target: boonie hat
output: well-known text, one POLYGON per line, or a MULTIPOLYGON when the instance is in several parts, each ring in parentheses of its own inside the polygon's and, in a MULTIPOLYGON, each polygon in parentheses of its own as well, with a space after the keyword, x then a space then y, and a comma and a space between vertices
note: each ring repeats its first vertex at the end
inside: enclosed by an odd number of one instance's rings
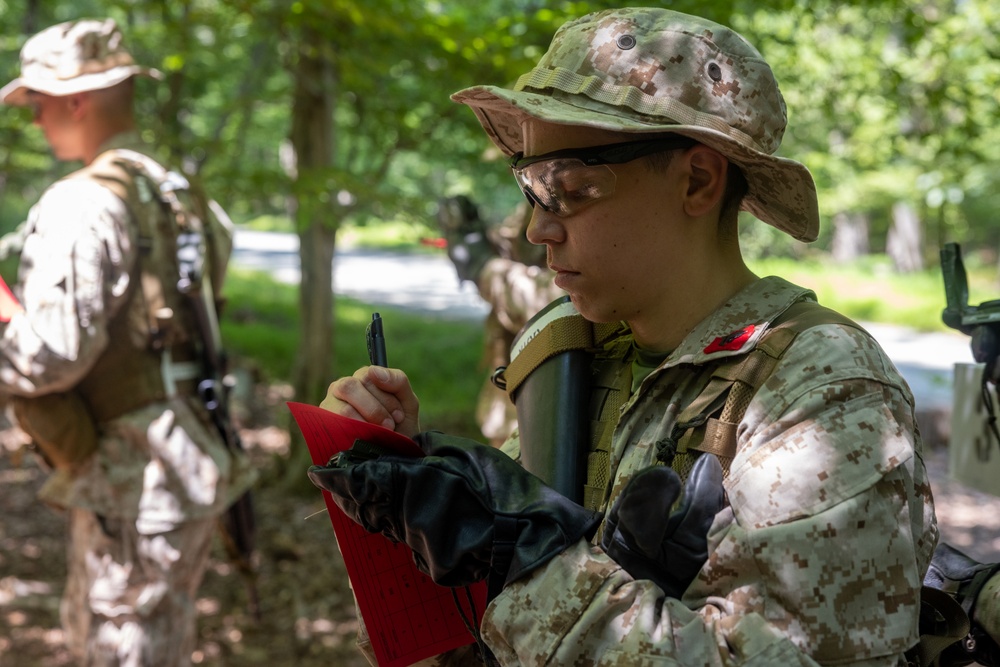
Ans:
POLYGON ((55 96, 62 96, 110 87, 137 74, 157 79, 163 78, 159 71, 136 65, 131 55, 123 46, 123 36, 113 19, 84 19, 59 24, 41 31, 26 42, 20 52, 21 75, 0 89, 0 103, 17 106, 28 105, 27 91, 31 90, 55 96))
POLYGON ((626 8, 593 13, 563 25, 556 33, 549 48, 534 69, 520 77, 512 89, 494 86, 476 86, 454 93, 452 100, 471 106, 491 140, 508 156, 523 150, 522 123, 529 118, 560 124, 586 126, 628 133, 673 133, 688 136, 722 153, 742 170, 750 187, 741 208, 801 241, 814 241, 818 235, 819 217, 815 184, 807 168, 799 162, 775 156, 786 126, 786 107, 770 67, 757 50, 732 29, 704 19, 660 8, 626 8))

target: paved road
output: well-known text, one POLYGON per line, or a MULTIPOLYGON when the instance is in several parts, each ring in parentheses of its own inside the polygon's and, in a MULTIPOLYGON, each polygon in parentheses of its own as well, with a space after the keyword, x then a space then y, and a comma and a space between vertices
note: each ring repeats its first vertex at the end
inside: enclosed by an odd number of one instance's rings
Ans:
MULTIPOLYGON (((336 251, 333 283, 336 293, 374 304, 383 304, 409 310, 439 314, 443 317, 477 319, 485 317, 488 307, 471 284, 460 285, 452 263, 444 254, 409 254, 350 249, 336 251)), ((237 267, 269 271, 279 280, 294 284, 299 282, 298 238, 294 235, 239 230, 236 235, 233 262, 237 267)))
MULTIPOLYGON (((347 250, 337 252, 334 277, 334 291, 374 304, 384 304, 406 309, 439 314, 443 317, 479 319, 486 315, 488 308, 470 284, 459 285, 453 266, 445 255, 413 255, 364 250, 347 250)), ((949 412, 951 407, 952 371, 955 363, 973 363, 968 338, 957 333, 922 334, 904 327, 883 324, 865 323, 866 327, 883 346, 913 389, 919 408, 949 412)), ((234 266, 271 271, 276 278, 291 283, 298 283, 298 239, 295 235, 239 231, 235 239, 234 266)))

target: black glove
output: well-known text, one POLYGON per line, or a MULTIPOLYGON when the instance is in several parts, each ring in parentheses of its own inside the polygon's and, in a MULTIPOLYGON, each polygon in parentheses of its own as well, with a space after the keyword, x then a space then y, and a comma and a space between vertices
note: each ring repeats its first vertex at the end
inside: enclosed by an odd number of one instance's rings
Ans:
POLYGON ((707 535, 715 516, 725 505, 722 468, 717 458, 710 454, 702 454, 697 459, 683 488, 684 496, 679 505, 671 511, 682 492, 682 485, 676 472, 665 466, 653 466, 637 473, 616 500, 608 516, 601 544, 605 552, 635 578, 653 580, 669 597, 680 598, 707 559, 707 535))
POLYGON ((984 628, 974 619, 977 599, 981 590, 992 577, 1000 572, 1000 563, 981 563, 943 542, 936 546, 930 565, 924 579, 924 586, 938 589, 953 595, 969 617, 971 628, 967 637, 946 649, 942 655, 942 664, 955 665, 967 665, 973 662, 989 667, 1000 667, 1000 647, 992 637, 1000 636, 1000 628, 984 628))
POLYGON ((490 577, 490 593, 539 567, 582 538, 593 537, 602 515, 584 509, 545 485, 501 451, 473 441, 429 431, 415 438, 428 456, 412 458, 387 455, 360 461, 348 457, 339 464, 309 467, 308 475, 313 484, 330 492, 337 506, 369 532, 380 532, 391 540, 404 542, 412 549, 417 567, 442 586, 463 586, 490 577))

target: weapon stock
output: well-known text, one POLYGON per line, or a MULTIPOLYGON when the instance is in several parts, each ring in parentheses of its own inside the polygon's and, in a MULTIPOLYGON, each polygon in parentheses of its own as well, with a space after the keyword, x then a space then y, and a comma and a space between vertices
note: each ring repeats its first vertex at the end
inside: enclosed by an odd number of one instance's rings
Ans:
POLYGON ((1000 380, 1000 367, 997 362, 1000 355, 1000 300, 990 300, 975 306, 968 305, 968 284, 960 247, 957 243, 947 243, 940 252, 941 262, 946 294, 946 307, 941 316, 946 325, 971 336, 971 351, 976 362, 984 364, 981 392, 981 399, 988 418, 987 423, 995 439, 1000 443, 1000 429, 995 411, 993 398, 990 393, 989 382, 994 385, 993 390, 1000 398, 1000 390, 997 385, 1000 380))
POLYGON ((994 374, 997 358, 1000 353, 1000 300, 990 300, 977 305, 968 305, 969 294, 967 276, 962 258, 961 249, 958 243, 948 243, 940 250, 940 256, 946 296, 946 306, 942 313, 942 320, 946 325, 970 336, 973 356, 977 362, 986 364, 986 377, 995 382, 994 374))
MULTIPOLYGON (((243 452, 243 444, 233 424, 229 410, 229 396, 232 385, 227 376, 228 362, 221 340, 216 305, 211 282, 204 274, 204 252, 202 235, 196 229, 178 236, 180 278, 177 289, 190 300, 201 336, 201 349, 206 376, 198 385, 198 393, 212 421, 228 449, 233 452, 243 452)), ((248 609, 254 620, 260 621, 259 600, 256 583, 257 574, 254 556, 256 545, 256 526, 252 495, 249 489, 231 505, 220 522, 223 542, 230 560, 235 564, 246 584, 248 595, 248 609)))

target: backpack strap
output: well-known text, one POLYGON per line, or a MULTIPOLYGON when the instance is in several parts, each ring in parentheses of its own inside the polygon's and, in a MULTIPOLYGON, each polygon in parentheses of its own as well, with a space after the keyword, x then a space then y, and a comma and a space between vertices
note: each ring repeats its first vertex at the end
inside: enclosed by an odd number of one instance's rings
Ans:
POLYGON ((164 201, 161 186, 168 172, 154 160, 137 152, 123 149, 112 149, 101 154, 88 166, 74 173, 71 177, 91 180, 106 188, 124 202, 135 225, 139 255, 137 262, 138 279, 130 283, 128 295, 109 321, 112 340, 128 342, 109 347, 78 386, 97 422, 104 422, 145 405, 177 394, 193 395, 203 371, 192 336, 193 322, 177 290, 178 238, 184 229, 178 227, 173 208, 164 201))
POLYGON ((512 401, 517 390, 529 375, 548 359, 564 352, 575 350, 592 350, 599 348, 621 328, 621 323, 597 324, 588 321, 574 309, 566 296, 549 305, 542 312, 551 310, 553 317, 549 319, 533 319, 518 336, 511 351, 511 361, 500 374, 500 382, 512 401))

